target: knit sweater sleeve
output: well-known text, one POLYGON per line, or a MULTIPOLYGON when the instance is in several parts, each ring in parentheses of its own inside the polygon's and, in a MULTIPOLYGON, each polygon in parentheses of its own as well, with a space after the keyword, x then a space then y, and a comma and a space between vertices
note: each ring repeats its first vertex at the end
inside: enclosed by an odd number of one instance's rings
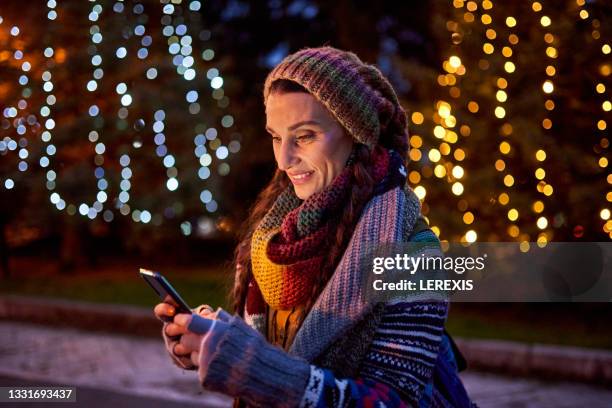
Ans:
POLYGON ((443 333, 443 327, 447 312, 447 304, 443 302, 403 302, 387 306, 361 368, 359 376, 349 379, 336 378, 332 371, 312 366, 309 380, 300 407, 353 407, 376 406, 381 402, 387 407, 417 406, 424 391, 431 379, 443 333))

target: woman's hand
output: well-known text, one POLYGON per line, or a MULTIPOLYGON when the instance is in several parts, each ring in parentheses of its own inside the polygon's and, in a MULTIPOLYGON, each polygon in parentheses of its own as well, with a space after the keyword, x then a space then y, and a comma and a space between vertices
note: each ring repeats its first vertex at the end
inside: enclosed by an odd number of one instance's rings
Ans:
POLYGON ((166 297, 163 302, 158 304, 154 308, 154 313, 156 317, 163 322, 167 322, 172 321, 172 319, 176 313, 176 304, 171 297, 167 296, 166 297))
POLYGON ((174 317, 173 323, 167 324, 164 330, 166 335, 170 337, 180 336, 180 339, 173 347, 172 351, 176 356, 189 358, 194 366, 198 366, 199 362, 199 357, 200 347, 204 334, 198 334, 190 331, 188 328, 193 318, 191 314, 180 313, 174 317))

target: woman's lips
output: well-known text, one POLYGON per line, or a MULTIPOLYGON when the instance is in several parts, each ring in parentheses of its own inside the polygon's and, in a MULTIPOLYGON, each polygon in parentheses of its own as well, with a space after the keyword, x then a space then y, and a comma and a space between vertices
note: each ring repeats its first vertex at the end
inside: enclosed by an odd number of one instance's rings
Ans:
POLYGON ((314 173, 314 171, 306 171, 308 172, 303 172, 292 174, 288 174, 292 183, 295 185, 298 185, 303 184, 309 181, 314 173))

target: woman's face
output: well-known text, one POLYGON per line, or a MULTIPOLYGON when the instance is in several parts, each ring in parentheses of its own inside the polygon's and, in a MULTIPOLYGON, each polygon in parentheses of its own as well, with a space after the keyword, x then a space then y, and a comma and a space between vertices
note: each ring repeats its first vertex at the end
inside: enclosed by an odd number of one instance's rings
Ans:
POLYGON ((273 93, 267 98, 266 115, 267 120, 266 129, 272 136, 274 154, 279 169, 286 172, 292 182, 297 196, 301 199, 305 199, 329 185, 332 181, 344 168, 352 149, 353 140, 331 114, 323 104, 309 93, 273 93))

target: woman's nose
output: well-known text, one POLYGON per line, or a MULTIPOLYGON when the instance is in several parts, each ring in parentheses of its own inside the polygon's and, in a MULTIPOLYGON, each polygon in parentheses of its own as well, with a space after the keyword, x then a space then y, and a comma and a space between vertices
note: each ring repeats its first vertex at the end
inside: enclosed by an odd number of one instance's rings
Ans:
POLYGON ((297 163, 299 160, 295 153, 295 149, 293 144, 289 141, 282 141, 282 142, 278 150, 277 159, 277 163, 279 170, 286 171, 297 163))

